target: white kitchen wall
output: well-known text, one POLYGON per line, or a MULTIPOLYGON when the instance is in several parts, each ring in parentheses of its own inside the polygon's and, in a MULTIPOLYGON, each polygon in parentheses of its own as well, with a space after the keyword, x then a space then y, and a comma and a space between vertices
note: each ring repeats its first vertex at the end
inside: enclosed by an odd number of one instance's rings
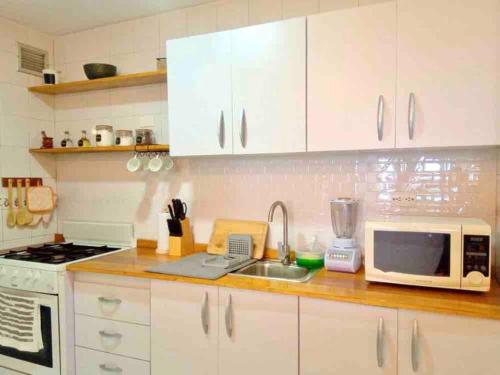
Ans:
MULTIPOLYGON (((45 185, 55 186, 56 169, 54 160, 49 157, 32 157, 28 151, 29 147, 40 147, 41 141, 40 131, 45 130, 50 136, 54 131, 53 100, 50 96, 35 95, 28 92, 26 87, 41 83, 41 78, 23 73, 18 72, 17 61, 17 41, 48 51, 50 63, 53 63, 53 37, 38 32, 0 17, 0 177, 43 177, 45 185)), ((52 240, 57 227, 55 216, 49 225, 40 224, 34 228, 9 228, 6 224, 7 202, 7 189, 1 189, 0 198, 1 215, 0 248, 8 248, 33 243, 37 243, 52 240)))
MULTIPOLYGON (((472 216, 483 218, 494 226, 496 219, 496 151, 492 149, 444 150, 307 154, 288 156, 271 156, 208 158, 177 158, 174 172, 155 175, 142 172, 135 175, 126 171, 125 164, 130 155, 70 155, 59 158, 57 164, 57 180, 60 197, 59 224, 66 219, 129 221, 136 223, 136 236, 140 238, 156 238, 157 214, 172 197, 180 197, 188 201, 197 242, 207 242, 214 218, 222 217, 266 220, 268 207, 276 199, 284 200, 290 211, 290 235, 292 245, 301 245, 313 234, 318 234, 325 245, 332 239, 328 200, 338 196, 352 196, 361 199, 359 222, 372 215, 413 214, 472 216), (394 192, 415 192, 418 202, 413 206, 400 206, 392 201, 394 192)), ((117 64, 121 73, 137 72, 155 69, 155 57, 165 56, 164 40, 238 27, 314 13, 370 4, 379 0, 225 0, 55 38, 55 61, 65 80, 84 79, 82 64, 89 62, 109 62, 117 64)), ((91 130, 98 123, 110 123, 117 129, 125 128, 134 129, 143 125, 154 125, 160 141, 168 143, 167 104, 168 98, 165 85, 152 85, 143 87, 116 89, 92 93, 58 96, 55 100, 55 123, 56 143, 60 140, 64 130, 69 129, 76 142, 81 129, 91 130)), ((270 246, 281 238, 281 222, 271 224, 270 246)), ((361 224, 358 229, 359 241, 363 240, 361 224)))

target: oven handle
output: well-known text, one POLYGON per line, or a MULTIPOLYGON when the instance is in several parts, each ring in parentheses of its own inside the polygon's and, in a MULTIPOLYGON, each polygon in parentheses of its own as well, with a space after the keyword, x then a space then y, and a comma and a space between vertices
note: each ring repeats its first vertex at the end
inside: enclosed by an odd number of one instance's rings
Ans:
POLYGON ((119 367, 110 367, 106 364, 100 364, 99 367, 102 370, 107 372, 122 373, 122 369, 119 367))
POLYGON ((116 338, 118 339, 122 338, 122 334, 118 333, 110 333, 103 330, 99 331, 99 334, 104 337, 112 338, 116 338))

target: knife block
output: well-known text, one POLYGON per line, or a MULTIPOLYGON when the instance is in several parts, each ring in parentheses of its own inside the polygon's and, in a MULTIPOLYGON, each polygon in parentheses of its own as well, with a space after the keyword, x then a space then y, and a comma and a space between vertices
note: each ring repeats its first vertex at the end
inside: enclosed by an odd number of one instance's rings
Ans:
POLYGON ((182 231, 183 235, 181 237, 177 237, 169 236, 169 248, 168 255, 175 256, 185 256, 194 253, 194 243, 193 236, 189 219, 185 217, 185 219, 181 221, 182 231))

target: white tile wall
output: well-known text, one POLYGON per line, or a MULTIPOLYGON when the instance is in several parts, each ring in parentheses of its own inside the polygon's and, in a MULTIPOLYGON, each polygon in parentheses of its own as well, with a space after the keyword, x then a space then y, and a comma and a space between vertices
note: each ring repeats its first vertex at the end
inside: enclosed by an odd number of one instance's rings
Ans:
MULTIPOLYGON (((41 83, 41 78, 23 73, 17 72, 17 42, 25 43, 47 51, 49 55, 49 63, 53 65, 54 59, 53 38, 10 21, 0 18, 0 172, 0 177, 44 177, 44 184, 56 187, 56 165, 53 159, 45 157, 34 157, 28 153, 28 147, 40 147, 41 139, 41 131, 45 130, 49 136, 54 134, 54 99, 49 96, 30 94, 25 87, 41 83)), ((52 240, 57 228, 57 221, 56 217, 47 225, 40 225, 34 228, 10 228, 6 226, 7 202, 7 189, 0 188, 0 249, 40 242, 48 238, 52 240)))

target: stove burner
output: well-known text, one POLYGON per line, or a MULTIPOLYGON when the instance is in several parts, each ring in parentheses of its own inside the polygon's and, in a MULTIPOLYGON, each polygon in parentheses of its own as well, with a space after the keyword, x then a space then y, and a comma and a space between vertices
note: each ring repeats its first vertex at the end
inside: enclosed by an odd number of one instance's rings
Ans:
POLYGON ((60 264, 104 254, 119 249, 106 246, 92 246, 78 245, 71 243, 64 243, 60 244, 46 244, 39 246, 31 246, 24 249, 19 249, 13 250, 2 256, 0 258, 24 261, 51 264, 60 264))

